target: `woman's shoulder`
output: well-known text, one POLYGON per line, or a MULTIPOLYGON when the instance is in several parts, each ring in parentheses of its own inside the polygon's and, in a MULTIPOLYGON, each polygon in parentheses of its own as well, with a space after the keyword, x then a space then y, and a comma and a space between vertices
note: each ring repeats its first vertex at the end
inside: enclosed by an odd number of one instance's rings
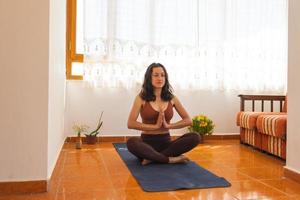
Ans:
POLYGON ((178 101, 178 100, 177 96, 173 94, 173 95, 170 101, 172 105, 175 105, 178 101))
POLYGON ((145 99, 144 101, 140 95, 139 93, 135 98, 135 102, 138 104, 143 105, 145 104, 145 99))

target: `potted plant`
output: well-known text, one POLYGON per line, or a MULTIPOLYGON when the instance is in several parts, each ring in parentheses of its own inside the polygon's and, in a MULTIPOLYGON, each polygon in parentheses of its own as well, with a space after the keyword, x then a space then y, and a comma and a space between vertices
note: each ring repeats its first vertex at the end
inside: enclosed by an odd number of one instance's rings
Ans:
POLYGON ((212 120, 210 119, 206 116, 202 114, 201 114, 194 117, 193 117, 192 121, 192 125, 188 128, 189 130, 189 131, 198 133, 200 137, 200 143, 203 143, 204 135, 211 135, 213 132, 215 126, 212 120))
POLYGON ((72 128, 75 132, 77 135, 76 141, 75 145, 76 149, 81 149, 82 145, 81 133, 83 133, 87 131, 89 127, 87 125, 83 124, 74 124, 72 128))
POLYGON ((103 121, 101 121, 103 113, 103 111, 102 111, 97 125, 96 129, 95 129, 89 133, 85 133, 86 139, 87 144, 95 144, 97 141, 97 136, 99 133, 100 128, 102 127, 103 121))

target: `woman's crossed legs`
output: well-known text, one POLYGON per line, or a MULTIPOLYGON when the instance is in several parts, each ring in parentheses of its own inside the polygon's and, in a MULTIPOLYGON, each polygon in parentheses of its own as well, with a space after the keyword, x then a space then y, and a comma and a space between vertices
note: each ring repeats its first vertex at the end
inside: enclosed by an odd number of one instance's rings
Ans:
POLYGON ((127 144, 128 150, 133 154, 142 160, 142 164, 147 164, 153 161, 163 163, 175 163, 184 162, 188 160, 185 156, 181 155, 191 150, 198 145, 199 141, 198 133, 187 133, 173 141, 171 141, 169 133, 166 134, 154 135, 144 135, 140 138, 132 138, 128 139, 127 144))

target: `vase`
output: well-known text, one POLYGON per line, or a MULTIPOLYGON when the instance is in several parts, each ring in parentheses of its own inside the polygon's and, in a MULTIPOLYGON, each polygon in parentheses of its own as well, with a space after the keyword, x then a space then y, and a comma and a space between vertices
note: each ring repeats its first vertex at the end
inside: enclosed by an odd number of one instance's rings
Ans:
POLYGON ((95 144, 97 141, 97 136, 91 135, 93 136, 89 135, 86 135, 86 140, 87 144, 95 144))
POLYGON ((82 140, 80 136, 79 135, 76 139, 76 141, 75 145, 76 149, 81 149, 82 147, 82 140))

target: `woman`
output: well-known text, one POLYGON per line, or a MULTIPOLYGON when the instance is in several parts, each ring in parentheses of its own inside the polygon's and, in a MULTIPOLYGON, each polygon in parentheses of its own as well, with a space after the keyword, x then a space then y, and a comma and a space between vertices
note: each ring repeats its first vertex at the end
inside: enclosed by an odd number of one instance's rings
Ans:
POLYGON ((133 154, 142 160, 142 165, 145 165, 153 161, 163 163, 180 163, 188 161, 188 158, 183 155, 182 154, 191 150, 199 143, 197 133, 187 133, 172 142, 170 138, 169 129, 179 129, 191 125, 191 119, 186 111, 176 96, 172 94, 172 89, 169 83, 167 71, 163 65, 159 63, 152 63, 147 69, 145 74, 144 81, 141 92, 136 97, 128 119, 128 128, 133 129, 142 130, 141 138, 132 138, 128 139, 127 144, 128 150, 133 154), (173 106, 182 119, 174 123, 170 122, 173 115, 173 106), (140 113, 143 122, 136 121, 140 113))

